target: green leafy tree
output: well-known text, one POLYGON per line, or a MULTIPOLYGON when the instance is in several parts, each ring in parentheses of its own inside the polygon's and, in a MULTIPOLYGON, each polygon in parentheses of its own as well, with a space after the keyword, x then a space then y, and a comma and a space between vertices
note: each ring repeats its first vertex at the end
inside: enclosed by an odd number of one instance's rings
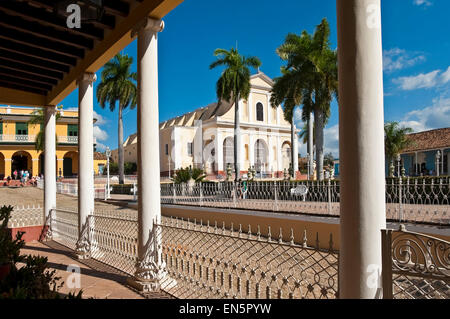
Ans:
POLYGON ((302 95, 301 91, 298 91, 299 87, 294 82, 298 80, 295 76, 295 73, 283 67, 281 68, 282 76, 274 79, 274 84, 272 89, 271 102, 272 107, 275 108, 279 105, 283 103, 283 107, 284 115, 285 120, 291 124, 291 164, 293 168, 295 156, 298 156, 298 154, 294 154, 294 139, 299 137, 295 133, 295 118, 294 118, 296 106, 300 104, 302 95))
POLYGON ((317 171, 318 180, 324 180, 323 165, 323 161, 324 157, 323 152, 324 143, 323 134, 324 128, 331 113, 330 106, 333 97, 338 98, 338 83, 337 52, 331 49, 331 45, 329 40, 330 32, 330 28, 326 19, 323 19, 321 23, 317 26, 313 36, 304 31, 299 35, 291 33, 287 35, 285 41, 277 50, 277 52, 281 59, 287 63, 282 68, 282 76, 284 83, 285 90, 281 90, 273 97, 275 102, 281 101, 285 103, 291 100, 296 105, 303 104, 302 115, 302 120, 311 123, 311 113, 314 113, 314 117, 317 171))
MULTIPOLYGON (((61 278, 56 276, 56 270, 48 270, 48 260, 46 257, 26 255, 21 255, 20 250, 24 248, 25 244, 23 238, 24 232, 18 232, 13 240, 8 225, 14 207, 8 206, 2 206, 0 210, 0 266, 4 267, 8 267, 8 271, 0 281, 0 299, 59 299, 63 298, 57 291, 64 284, 59 282, 61 278)), ((77 294, 70 294, 64 298, 69 299, 82 299, 82 290, 77 294)))
POLYGON ((399 122, 388 122, 384 124, 385 138, 385 151, 387 162, 390 163, 396 158, 398 154, 400 154, 402 150, 412 145, 412 141, 407 138, 407 134, 411 133, 413 132, 412 128, 406 127, 400 127, 399 122))
POLYGON ((334 167, 334 157, 332 153, 330 152, 331 153, 327 153, 324 157, 324 165, 332 168, 334 167))
POLYGON ((206 174, 205 173, 202 169, 196 168, 192 169, 191 167, 186 167, 188 168, 182 168, 176 171, 173 180, 176 184, 186 183, 190 180, 193 179, 196 183, 201 182, 206 178, 206 174))
MULTIPOLYGON (((35 150, 38 151, 44 151, 45 145, 45 132, 46 116, 44 108, 40 108, 35 110, 34 110, 32 114, 31 113, 31 118, 27 123, 30 125, 39 125, 40 129, 35 138, 35 150)), ((57 107, 57 112, 55 116, 55 120, 57 121, 61 118, 60 111, 61 107, 57 107)), ((56 143, 58 143, 56 135, 55 134, 56 143)))
POLYGON ((237 49, 232 48, 228 51, 224 49, 215 49, 214 54, 218 59, 210 65, 210 70, 220 66, 226 66, 216 84, 216 90, 219 106, 223 100, 227 101, 231 101, 234 99, 235 110, 234 131, 234 156, 235 180, 238 181, 240 177, 240 145, 237 144, 240 142, 240 119, 239 100, 242 99, 247 100, 250 92, 250 67, 255 68, 259 68, 261 64, 260 60, 256 57, 244 57, 240 55, 237 49))
POLYGON ((136 72, 131 72, 131 68, 133 63, 133 58, 127 55, 117 54, 112 60, 105 64, 104 68, 101 74, 101 81, 97 88, 97 98, 101 107, 104 108, 108 105, 111 112, 114 112, 118 103, 118 156, 119 178, 119 184, 124 184, 124 160, 123 137, 123 110, 127 108, 134 109, 137 103, 137 88, 136 84, 137 76, 136 72))

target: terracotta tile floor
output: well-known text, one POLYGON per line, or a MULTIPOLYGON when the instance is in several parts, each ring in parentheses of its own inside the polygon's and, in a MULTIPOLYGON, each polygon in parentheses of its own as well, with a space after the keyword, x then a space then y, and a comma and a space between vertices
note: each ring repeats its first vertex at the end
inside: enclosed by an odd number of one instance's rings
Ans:
POLYGON ((49 268, 56 271, 56 276, 61 278, 64 283, 59 292, 63 294, 68 294, 69 292, 76 293, 81 289, 83 290, 83 298, 108 299, 143 299, 147 298, 156 299, 166 299, 171 297, 163 292, 144 295, 138 293, 126 285, 127 275, 113 268, 94 260, 86 260, 80 261, 75 259, 69 249, 55 242, 33 242, 27 244, 21 252, 23 254, 27 254, 44 256, 48 258, 49 268), (71 273, 67 271, 68 265, 75 265, 80 267, 80 288, 70 288, 68 278, 71 273))

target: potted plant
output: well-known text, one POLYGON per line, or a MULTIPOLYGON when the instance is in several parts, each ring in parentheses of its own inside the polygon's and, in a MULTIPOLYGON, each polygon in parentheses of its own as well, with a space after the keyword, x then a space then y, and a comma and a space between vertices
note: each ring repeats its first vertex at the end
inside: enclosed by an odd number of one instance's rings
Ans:
POLYGON ((10 272, 13 265, 23 259, 20 256, 20 251, 25 244, 26 243, 22 240, 23 232, 18 232, 15 239, 12 238, 10 229, 8 229, 8 225, 13 207, 9 206, 3 206, 0 210, 0 222, 1 220, 0 229, 0 281, 4 279, 10 272))

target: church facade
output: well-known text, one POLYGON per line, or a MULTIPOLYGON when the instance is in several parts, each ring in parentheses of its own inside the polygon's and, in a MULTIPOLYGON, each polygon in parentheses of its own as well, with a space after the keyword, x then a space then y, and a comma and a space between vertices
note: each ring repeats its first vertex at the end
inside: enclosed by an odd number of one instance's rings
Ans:
MULTIPOLYGON (((175 169, 190 167, 196 167, 204 169, 208 175, 219 175, 226 176, 227 165, 234 163, 234 120, 235 112, 234 103, 223 102, 219 105, 214 103, 166 121, 160 124, 160 168, 162 176, 172 176, 175 169)), ((270 101, 273 82, 268 76, 261 72, 251 77, 251 91, 248 99, 239 101, 241 142, 240 149, 241 173, 245 173, 253 166, 258 176, 267 178, 282 177, 284 171, 289 169, 292 149, 298 155, 298 138, 293 139, 295 144, 291 147, 291 124, 284 119, 283 109, 279 106, 272 107, 270 101)), ((126 161, 131 161, 136 158, 137 150, 137 138, 132 134, 125 143, 124 153, 126 161)), ((117 161, 117 149, 112 152, 113 161, 117 161)), ((298 168, 298 156, 295 156, 294 167, 298 168)), ((295 129, 296 135, 299 130, 295 129)))

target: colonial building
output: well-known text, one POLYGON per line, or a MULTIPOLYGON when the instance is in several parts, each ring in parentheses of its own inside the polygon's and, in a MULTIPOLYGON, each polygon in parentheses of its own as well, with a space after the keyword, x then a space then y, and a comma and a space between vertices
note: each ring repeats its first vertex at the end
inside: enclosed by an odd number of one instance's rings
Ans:
MULTIPOLYGON (((223 101, 220 105, 214 103, 166 121, 160 124, 160 168, 162 175, 167 175, 177 169, 191 166, 203 168, 208 174, 221 175, 226 175, 227 164, 234 164, 234 119, 235 113, 234 104, 223 101)), ((240 115, 241 147, 241 172, 246 173, 251 165, 260 176, 269 177, 281 176, 284 170, 289 168, 291 156, 291 124, 284 119, 283 109, 279 106, 274 107, 270 104, 271 90, 273 82, 268 76, 261 72, 251 77, 251 90, 248 100, 239 101, 240 115)), ((124 142, 124 162, 137 160, 137 137, 134 133, 124 142)), ((118 160, 117 150, 113 150, 111 155, 114 161, 118 160)), ((298 141, 294 139, 294 152, 298 154, 298 141)), ((296 155, 294 166, 298 169, 298 160, 296 155)))
MULTIPOLYGON (((30 176, 36 176, 44 173, 44 164, 45 156, 44 152, 36 150, 35 145, 36 137, 43 128, 38 124, 31 124, 27 123, 32 119, 32 114, 39 108, 0 106, 0 180, 12 175, 14 171, 27 170, 30 172, 30 176)), ((73 176, 78 174, 78 112, 59 110, 60 115, 56 125, 56 136, 57 140, 56 155, 56 176, 73 176)), ((107 160, 98 155, 94 161, 94 169, 97 174, 107 160)))
POLYGON ((401 152, 401 156, 402 164, 405 169, 407 175, 411 176, 430 175, 437 175, 438 171, 440 175, 449 175, 450 159, 450 128, 442 128, 433 130, 410 134, 409 133, 408 138, 411 142, 410 146, 401 152))

